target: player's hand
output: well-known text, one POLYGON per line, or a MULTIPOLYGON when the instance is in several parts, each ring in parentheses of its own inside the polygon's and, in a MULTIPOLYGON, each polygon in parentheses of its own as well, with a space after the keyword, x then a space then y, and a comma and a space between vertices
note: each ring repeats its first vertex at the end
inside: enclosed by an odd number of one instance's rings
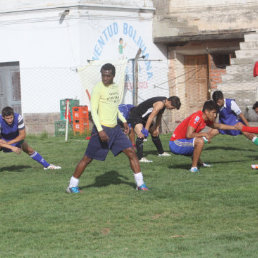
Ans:
POLYGON ((109 139, 108 135, 106 134, 104 130, 100 131, 99 132, 99 136, 102 142, 107 142, 109 139))
POLYGON ((0 143, 5 144, 7 143, 5 140, 1 139, 0 138, 0 143))
POLYGON ((126 121, 124 124, 123 122, 124 129, 124 133, 127 134, 129 133, 130 129, 126 121))
POLYGON ((147 129, 143 127, 141 131, 141 132, 144 136, 146 139, 148 137, 149 133, 147 129))
POLYGON ((21 152, 21 148, 15 147, 13 147, 12 150, 14 152, 17 154, 20 154, 21 152))
POLYGON ((243 127, 243 124, 240 122, 234 125, 234 126, 236 129, 241 131, 243 127))

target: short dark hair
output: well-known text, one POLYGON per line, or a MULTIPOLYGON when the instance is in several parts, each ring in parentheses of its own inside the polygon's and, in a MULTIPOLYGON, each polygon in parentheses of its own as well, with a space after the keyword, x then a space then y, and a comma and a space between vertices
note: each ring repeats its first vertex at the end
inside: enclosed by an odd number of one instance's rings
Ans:
POLYGON ((101 68, 100 72, 102 72, 104 70, 111 70, 113 76, 114 75, 115 77, 116 70, 114 65, 110 63, 108 63, 104 64, 101 68))
POLYGON ((216 110, 216 112, 218 111, 218 107, 216 103, 214 102, 216 101, 210 100, 209 100, 204 103, 202 111, 204 112, 206 110, 210 111, 212 110, 216 110))
POLYGON ((167 100, 171 102, 171 105, 175 107, 177 110, 180 109, 181 103, 179 97, 175 96, 172 96, 167 99, 167 100))
POLYGON ((217 103, 218 100, 223 99, 224 99, 224 97, 222 91, 217 91, 213 92, 212 98, 215 103, 217 103))
POLYGON ((256 101, 253 106, 252 108, 255 110, 257 107, 258 109, 258 101, 256 101))
POLYGON ((14 115, 14 111, 13 108, 12 108, 8 106, 6 108, 5 106, 2 110, 2 115, 3 117, 7 116, 14 115))

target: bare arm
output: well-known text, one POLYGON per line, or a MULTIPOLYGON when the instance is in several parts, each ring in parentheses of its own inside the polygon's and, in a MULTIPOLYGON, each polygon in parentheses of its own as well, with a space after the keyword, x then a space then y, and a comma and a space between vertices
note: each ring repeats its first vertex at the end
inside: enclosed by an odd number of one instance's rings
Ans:
POLYGON ((19 142, 25 139, 26 135, 26 133, 25 129, 20 130, 18 131, 19 133, 19 135, 15 138, 9 141, 8 142, 9 145, 11 145, 11 144, 19 142))
POLYGON ((164 103, 161 101, 157 101, 159 102, 154 103, 153 108, 153 110, 149 116, 147 120, 145 128, 149 131, 151 123, 152 123, 154 119, 162 108, 164 107, 164 103))
POLYGON ((249 126, 248 122, 244 115, 242 113, 240 114, 239 115, 239 116, 246 126, 249 126))
POLYGON ((202 132, 198 132, 200 133, 195 132, 195 128, 191 127, 193 126, 188 126, 187 130, 186 137, 189 139, 197 137, 204 137, 208 138, 208 133, 202 132))
POLYGON ((0 147, 3 148, 9 149, 14 152, 18 154, 22 153, 21 152, 21 149, 17 147, 16 147, 4 142, 4 141, 1 140, 0 143, 0 147))
POLYGON ((214 123, 212 127, 211 125, 212 128, 226 130, 237 130, 239 129, 235 126, 227 125, 218 123, 214 123))

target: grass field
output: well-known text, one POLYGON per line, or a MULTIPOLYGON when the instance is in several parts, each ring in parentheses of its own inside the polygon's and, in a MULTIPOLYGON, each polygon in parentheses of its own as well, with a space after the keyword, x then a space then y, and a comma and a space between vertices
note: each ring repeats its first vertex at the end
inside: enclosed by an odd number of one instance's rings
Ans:
MULTIPOLYGON (((0 153, 1 162, 0 173, 0 257, 257 257, 258 249, 258 170, 251 170, 250 165, 258 162, 258 147, 243 137, 217 136, 211 144, 205 146, 202 158, 205 162, 213 164, 213 168, 201 168, 199 173, 193 174, 188 171, 191 162, 190 158, 174 155, 170 157, 157 157, 151 140, 145 143, 145 152, 148 158, 153 159, 153 163, 141 165, 146 184, 152 189, 148 192, 139 192, 135 190, 134 179, 127 158, 122 154, 115 159, 110 152, 106 162, 93 161, 81 178, 80 185, 83 191, 80 195, 70 195, 65 193, 65 189, 77 163, 84 153, 87 141, 72 138, 68 143, 64 143, 62 138, 28 137, 27 141, 48 161, 63 167, 62 171, 44 171, 42 167, 24 153, 18 156, 13 153, 8 154, 0 153)), ((164 147, 168 152, 168 142, 170 135, 163 135, 162 140, 164 147)))

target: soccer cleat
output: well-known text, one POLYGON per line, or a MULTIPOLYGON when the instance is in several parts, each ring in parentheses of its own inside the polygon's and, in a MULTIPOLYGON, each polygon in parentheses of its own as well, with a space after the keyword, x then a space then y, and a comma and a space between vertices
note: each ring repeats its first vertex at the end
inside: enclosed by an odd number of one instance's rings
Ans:
POLYGON ((67 187, 66 192, 69 193, 80 193, 79 187, 69 187, 71 188, 67 187))
POLYGON ((199 172, 199 169, 196 167, 192 167, 189 171, 194 173, 199 172))
POLYGON ((163 154, 158 154, 159 157, 168 157, 172 155, 166 152, 161 153, 163 154))
POLYGON ((144 184, 140 185, 142 186, 136 187, 136 190, 145 191, 149 191, 149 188, 144 184))
POLYGON ((47 167, 43 169, 46 170, 50 170, 48 169, 54 170, 61 169, 61 167, 60 166, 56 166, 56 165, 51 164, 47 167))
POLYGON ((251 167, 253 169, 258 169, 258 165, 256 164, 252 164, 251 167))
POLYGON ((148 160, 148 159, 144 157, 140 159, 139 162, 145 163, 149 163, 154 162, 152 160, 148 160))

